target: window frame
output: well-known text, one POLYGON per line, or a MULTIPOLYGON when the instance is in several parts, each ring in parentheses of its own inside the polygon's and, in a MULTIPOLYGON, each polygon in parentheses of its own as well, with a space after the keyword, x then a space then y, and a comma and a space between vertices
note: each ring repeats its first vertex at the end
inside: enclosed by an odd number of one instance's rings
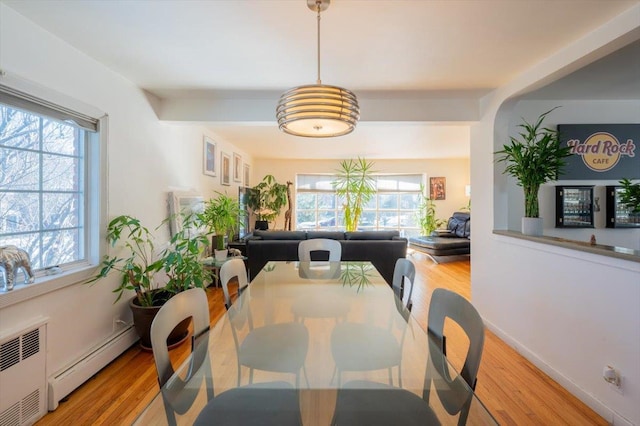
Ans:
POLYGON ((84 247, 85 255, 83 260, 67 264, 57 273, 49 276, 44 269, 37 272, 35 282, 31 284, 16 283, 13 290, 6 292, 0 292, 0 309, 31 299, 62 288, 85 281, 94 273, 99 260, 107 250, 107 243, 101 239, 101 230, 106 226, 108 213, 106 208, 107 204, 108 184, 106 173, 108 161, 107 153, 108 117, 105 113, 90 105, 12 75, 4 75, 0 83, 0 102, 5 105, 30 112, 40 116, 45 116, 59 120, 64 116, 42 113, 49 108, 56 108, 60 114, 69 114, 74 116, 73 122, 83 128, 79 123, 86 125, 88 120, 95 124, 96 132, 86 132, 84 176, 86 192, 84 202, 84 247), (41 104, 39 108, 28 108, 29 102, 41 104))
MULTIPOLYGON (((300 177, 307 176, 321 176, 329 178, 333 180, 334 175, 319 173, 301 173, 296 175, 296 180, 295 197, 296 201, 295 210, 295 228, 298 230, 320 230, 335 231, 344 230, 344 225, 341 219, 343 217, 339 199, 333 189, 300 189, 300 177), (315 212, 315 226, 302 228, 299 227, 298 217, 300 212, 315 212), (315 207, 312 209, 308 208, 300 209, 297 200, 299 194, 315 194, 315 207), (334 209, 318 208, 318 194, 334 194, 334 209), (335 211, 336 225, 324 227, 318 226, 321 219, 321 212, 326 212, 329 211, 335 211)), ((424 187, 426 180, 426 173, 378 173, 373 176, 376 180, 375 208, 363 208, 363 214, 367 212, 374 212, 376 219, 380 218, 380 213, 396 212, 397 217, 402 212, 413 211, 417 213, 418 209, 418 204, 414 210, 401 208, 400 198, 404 194, 414 194, 418 195, 422 194, 422 190, 419 188, 414 191, 409 190, 391 189, 378 189, 378 179, 393 176, 412 176, 419 177, 420 184, 424 187), (387 209, 381 208, 378 202, 378 195, 392 194, 398 197, 398 204, 396 208, 392 209, 387 209)), ((379 220, 376 220, 375 226, 367 227, 366 230, 387 230, 394 229, 399 231, 403 235, 409 230, 409 234, 413 234, 411 231, 415 230, 417 235, 420 229, 419 224, 415 226, 403 226, 399 223, 396 227, 382 226, 379 225, 379 220)))

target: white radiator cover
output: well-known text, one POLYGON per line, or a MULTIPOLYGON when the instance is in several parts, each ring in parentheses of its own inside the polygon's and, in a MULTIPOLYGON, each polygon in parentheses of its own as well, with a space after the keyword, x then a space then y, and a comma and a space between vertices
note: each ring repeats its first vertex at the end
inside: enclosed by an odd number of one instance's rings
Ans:
MULTIPOLYGON (((139 338, 133 326, 128 326, 110 338, 105 342, 97 346, 91 350, 81 358, 75 361, 70 365, 54 374, 48 379, 48 410, 53 411, 58 407, 59 401, 70 393, 102 369, 136 342, 139 338)), ((1 421, 0 426, 4 426, 1 421)))
POLYGON ((18 330, 0 336, 0 426, 16 426, 31 425, 47 413, 45 406, 46 390, 46 319, 41 318, 18 330))

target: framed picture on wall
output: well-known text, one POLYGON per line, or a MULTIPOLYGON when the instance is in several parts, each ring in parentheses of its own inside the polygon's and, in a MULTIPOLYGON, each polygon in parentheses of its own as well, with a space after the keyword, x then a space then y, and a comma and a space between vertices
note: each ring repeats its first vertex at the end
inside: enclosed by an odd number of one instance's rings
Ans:
POLYGON ((430 177, 430 199, 435 200, 446 200, 446 177, 430 177))
POLYGON ((245 163, 244 165, 243 163, 243 186, 248 187, 250 187, 250 165, 245 163))
POLYGON ((239 154, 235 153, 233 153, 233 180, 236 182, 241 182, 242 180, 242 158, 239 154))
POLYGON ((203 145, 204 149, 203 154, 203 174, 211 176, 216 176, 216 165, 217 159, 216 144, 213 140, 206 136, 204 136, 203 145))
POLYGON ((221 185, 230 185, 231 162, 229 154, 222 152, 221 155, 221 185))

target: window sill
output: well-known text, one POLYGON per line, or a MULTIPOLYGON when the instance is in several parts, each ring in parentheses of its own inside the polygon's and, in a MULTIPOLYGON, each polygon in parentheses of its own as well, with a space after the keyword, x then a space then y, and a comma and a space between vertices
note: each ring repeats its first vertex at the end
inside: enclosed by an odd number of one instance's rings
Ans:
POLYGON ((640 251, 627 248, 597 244, 593 245, 587 242, 571 240, 555 237, 543 236, 539 237, 524 235, 520 232, 504 230, 493 230, 493 234, 525 240, 574 250, 608 257, 640 263, 640 251))
MULTIPOLYGON (((13 290, 5 292, 0 291, 0 309, 28 300, 65 287, 85 281, 95 272, 96 265, 86 264, 64 272, 55 275, 36 277, 35 283, 29 284, 15 284, 13 290)), ((20 273, 18 277, 23 277, 20 273)))

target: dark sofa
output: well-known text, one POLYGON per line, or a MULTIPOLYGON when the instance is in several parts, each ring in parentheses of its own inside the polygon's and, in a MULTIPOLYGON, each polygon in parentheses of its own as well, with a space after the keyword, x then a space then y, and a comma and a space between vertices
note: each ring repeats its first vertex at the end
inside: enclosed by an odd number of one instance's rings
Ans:
POLYGON ((440 256, 463 255, 470 254, 470 213, 466 212, 455 212, 448 221, 447 230, 436 230, 429 236, 410 237, 409 242, 409 247, 415 250, 423 253, 429 256, 433 261, 437 263, 436 257, 440 256))
MULTIPOLYGON (((334 239, 340 241, 342 248, 342 260, 349 261, 371 261, 388 284, 392 283, 396 259, 406 257, 407 239, 399 237, 399 231, 359 231, 355 232, 325 231, 263 231, 255 230, 253 235, 246 239, 246 253, 248 260, 249 278, 253 279, 265 265, 269 261, 298 261, 298 245, 301 240, 320 238, 334 239)), ((312 260, 327 260, 327 258, 318 257, 325 253, 312 253, 312 260)))

